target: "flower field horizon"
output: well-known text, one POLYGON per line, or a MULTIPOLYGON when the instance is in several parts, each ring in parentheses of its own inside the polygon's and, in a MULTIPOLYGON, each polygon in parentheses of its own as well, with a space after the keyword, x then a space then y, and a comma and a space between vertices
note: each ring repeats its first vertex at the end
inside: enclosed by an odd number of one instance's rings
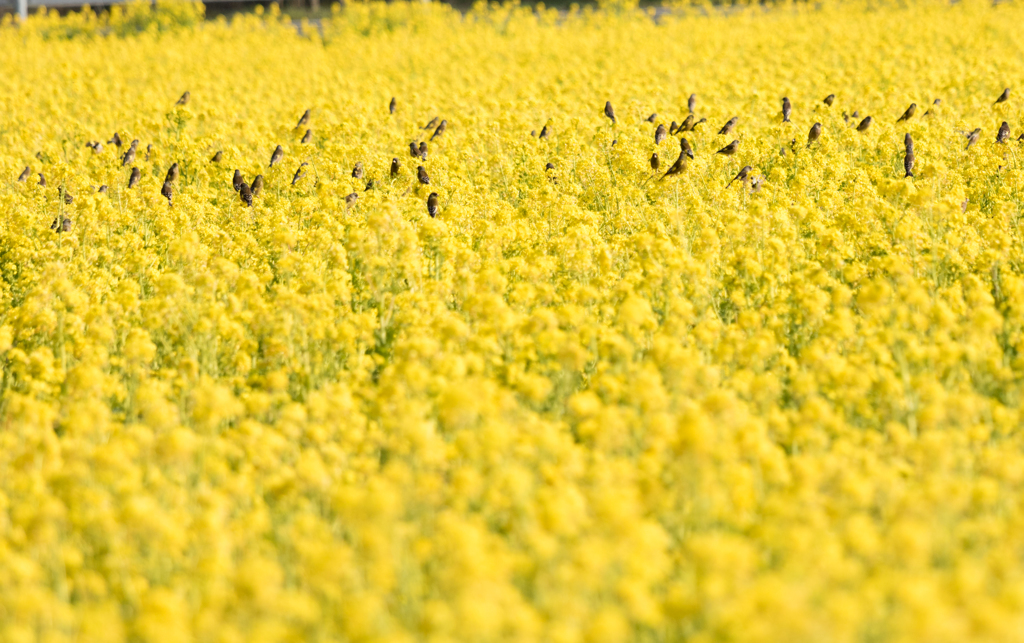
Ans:
POLYGON ((747 5, 724 12, 682 5, 657 16, 625 3, 570 11, 480 4, 464 13, 438 3, 345 3, 316 26, 291 24, 276 7, 207 21, 198 3, 141 4, 0 23, 0 589, 0 642, 467 641, 1024 642, 1024 237, 1024 39, 1021 3, 910 1, 747 5))

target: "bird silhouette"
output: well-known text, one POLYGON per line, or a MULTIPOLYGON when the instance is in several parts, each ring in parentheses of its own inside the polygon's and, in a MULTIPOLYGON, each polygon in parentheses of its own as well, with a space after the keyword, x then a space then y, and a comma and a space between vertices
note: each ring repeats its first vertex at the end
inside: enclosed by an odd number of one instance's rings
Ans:
POLYGON ((823 99, 823 103, 827 106, 831 107, 833 104, 835 99, 835 95, 834 94, 830 94, 823 99))
POLYGON ((870 126, 872 124, 873 120, 871 116, 866 116, 860 123, 857 127, 857 131, 863 132, 867 130, 870 126))
POLYGON ((389 112, 390 114, 394 114, 396 109, 397 104, 396 99, 395 97, 392 97, 389 104, 389 112))

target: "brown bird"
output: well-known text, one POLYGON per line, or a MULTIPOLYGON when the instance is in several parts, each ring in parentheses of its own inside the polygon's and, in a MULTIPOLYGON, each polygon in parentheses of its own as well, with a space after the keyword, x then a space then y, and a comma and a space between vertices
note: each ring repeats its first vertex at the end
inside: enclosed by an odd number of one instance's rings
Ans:
POLYGON ((244 182, 244 179, 240 170, 236 169, 233 176, 232 182, 234 190, 237 192, 240 190, 241 186, 244 182))
POLYGON ((426 160, 428 152, 427 143, 421 141, 419 145, 419 155, 421 159, 426 160))
POLYGON ((190 98, 190 92, 186 90, 176 102, 175 105, 184 106, 189 102, 190 98))
POLYGON ((1004 90, 996 100, 993 105, 1005 102, 1008 100, 1010 93, 1010 88, 1005 88, 1004 90))
POLYGON ((427 207, 428 213, 431 218, 436 218, 439 213, 438 196, 436 192, 429 194, 427 201, 427 207))
POLYGON ((646 119, 645 120, 652 123, 657 119, 657 113, 653 113, 646 119))
POLYGON ((173 205, 172 204, 172 200, 173 192, 171 183, 165 181, 161 189, 161 195, 167 198, 169 206, 173 205))
POLYGON ((824 98, 823 102, 825 105, 831 107, 834 102, 835 98, 835 94, 830 94, 824 98))
POLYGON ((122 167, 130 164, 134 162, 135 157, 137 148, 139 142, 138 139, 134 139, 129 148, 125 153, 122 158, 122 167))
POLYGON ((152 144, 148 144, 147 146, 144 160, 149 162, 150 155, 152 148, 152 144))
POLYGON ((250 190, 252 194, 253 198, 259 197, 262 192, 264 184, 264 180, 263 175, 257 175, 254 179, 251 185, 250 190))
POLYGON ((113 144, 119 148, 122 146, 122 141, 117 132, 115 132, 112 138, 106 143, 113 144))
POLYGON ((783 122, 790 122, 790 116, 792 108, 790 101, 787 97, 783 97, 782 102, 782 108, 783 122))
POLYGON ((311 109, 306 109, 300 118, 295 128, 300 128, 308 124, 311 114, 311 109))
POLYGON ((807 145, 808 148, 816 141, 820 138, 822 127, 821 122, 816 122, 811 127, 808 134, 807 145))
POLYGON ((420 183, 426 185, 430 185, 430 179, 424 166, 420 165, 417 169, 417 177, 420 183))
POLYGON ((307 129, 305 133, 300 142, 303 144, 307 144, 311 142, 312 138, 312 133, 311 129, 307 129))
POLYGON ((539 136, 540 139, 545 139, 549 138, 550 132, 549 133, 549 128, 547 124, 545 124, 542 128, 542 129, 539 136))
POLYGON ((675 175, 680 173, 686 169, 686 157, 693 158, 692 150, 686 138, 682 138, 680 141, 680 153, 677 159, 660 180, 663 180, 669 176, 675 175))
POLYGON ((905 174, 905 178, 910 178, 914 177, 913 169, 915 162, 915 156, 912 149, 908 149, 905 155, 904 162, 905 174))
POLYGON ((668 134, 664 124, 660 124, 657 128, 654 136, 654 140, 656 145, 660 145, 664 141, 668 134))
POLYGON ((39 180, 38 184, 45 187, 47 184, 44 176, 41 172, 37 175, 39 176, 39 180))
POLYGON ((433 129, 439 124, 440 118, 436 116, 429 121, 426 125, 421 128, 427 130, 433 129))
POLYGON ((282 146, 278 145, 273 152, 271 157, 269 166, 272 167, 277 163, 281 161, 283 157, 284 151, 282 146))
POLYGON ((614 125, 616 123, 616 119, 613 108, 610 101, 606 101, 604 108, 604 112, 605 116, 609 118, 614 125))
POLYGON ((139 182, 141 177, 141 173, 138 168, 133 166, 129 180, 128 187, 129 189, 135 187, 139 182))
POLYGON ((444 133, 446 129, 447 123, 446 119, 443 119, 436 129, 434 133, 430 139, 432 141, 440 136, 444 133))
POLYGON ((691 113, 686 118, 680 126, 678 127, 677 132, 684 132, 689 131, 693 124, 695 116, 691 113))
POLYGON ((221 151, 217 151, 211 159, 211 162, 216 163, 220 163, 223 157, 223 152, 221 151))
POLYGON ((722 128, 718 131, 717 135, 727 135, 731 133, 738 121, 738 117, 734 116, 728 120, 722 128))
POLYGON ((345 197, 345 201, 348 206, 352 206, 358 198, 358 193, 352 192, 345 197))
POLYGON ((1010 127, 1006 121, 1003 121, 997 133, 996 142, 1001 143, 1006 143, 1009 139, 1011 135, 1010 127))
POLYGON ((372 189, 376 189, 377 185, 376 181, 373 179, 371 179, 367 181, 364 191, 368 191, 372 189))
POLYGON ((688 99, 687 106, 688 106, 688 110, 691 114, 694 112, 696 104, 696 98, 697 100, 696 94, 691 94, 688 99))
POLYGON ((106 193, 108 188, 107 189, 107 185, 104 184, 99 187, 97 191, 99 193, 106 193))
POLYGON ((20 182, 25 182, 30 174, 30 167, 26 166, 22 173, 19 175, 18 180, 20 182))
POLYGON ((660 167, 660 160, 658 156, 657 152, 654 152, 650 159, 650 165, 653 171, 657 172, 660 167))
POLYGON ((397 176, 399 172, 400 168, 400 164, 397 158, 393 158, 391 163, 390 170, 390 174, 392 178, 397 176))
POLYGON ((363 175, 363 162, 357 162, 354 167, 351 173, 352 178, 362 179, 363 175))
POLYGON ((307 162, 303 162, 297 169, 293 177, 291 185, 295 185, 299 180, 305 176, 305 172, 303 171, 303 167, 307 165, 307 162))
POLYGON ((727 145, 716 152, 716 154, 729 155, 735 154, 738 148, 739 142, 738 140, 734 140, 727 145))
POLYGON ((903 114, 896 122, 898 123, 901 122, 906 121, 913 117, 917 107, 916 103, 911 103, 910 105, 903 114))
POLYGON ((394 114, 396 109, 397 104, 396 99, 395 97, 392 97, 389 104, 389 112, 390 114, 394 114))
POLYGON ((857 131, 863 132, 867 130, 870 126, 873 120, 871 116, 866 116, 860 123, 857 127, 857 131))
POLYGON ((912 137, 910 133, 906 133, 904 138, 904 142, 905 148, 907 153, 913 153, 914 143, 912 137))
POLYGON ((70 218, 64 217, 61 222, 60 228, 57 232, 69 232, 72 226, 72 222, 70 218))
POLYGON ((58 190, 63 193, 63 197, 64 203, 68 205, 72 204, 74 199, 66 187, 63 187, 58 190))
POLYGON ((690 131, 694 131, 698 126, 706 122, 707 120, 706 118, 702 117, 690 126, 690 131))
POLYGON ((669 135, 674 135, 678 130, 678 124, 673 120, 670 125, 669 128, 669 135))
POLYGON ((179 177, 180 172, 179 169, 179 164, 175 161, 169 169, 166 175, 165 181, 175 182, 179 177))
POLYGON ((751 170, 751 166, 748 165, 743 167, 733 179, 727 184, 726 189, 730 187, 732 183, 738 180, 745 183, 746 180, 751 170))
POLYGON ((240 200, 248 207, 252 207, 253 203, 253 195, 251 189, 249 185, 243 182, 240 188, 239 192, 240 200))
POLYGON ((419 156, 418 146, 415 141, 409 143, 410 156, 415 158, 419 156))
POLYGON ((981 128, 977 128, 967 135, 968 142, 965 149, 968 149, 979 140, 980 136, 981 128))
POLYGON ((550 170, 554 170, 556 169, 553 163, 549 162, 545 164, 545 171, 550 170))

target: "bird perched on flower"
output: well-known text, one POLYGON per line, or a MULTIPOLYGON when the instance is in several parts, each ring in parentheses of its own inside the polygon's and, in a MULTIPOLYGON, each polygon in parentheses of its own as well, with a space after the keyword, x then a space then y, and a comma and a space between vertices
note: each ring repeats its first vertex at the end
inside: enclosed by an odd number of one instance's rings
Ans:
POLYGON ((716 152, 716 154, 729 155, 735 154, 738 148, 739 142, 738 140, 734 140, 716 152))
POLYGON ((133 166, 131 172, 128 184, 128 189, 135 187, 139 182, 141 177, 141 173, 138 168, 133 166))
POLYGON ((689 131, 693 124, 695 118, 693 114, 689 114, 680 126, 677 128, 677 132, 684 132, 689 131))
POLYGON ((1010 127, 1007 121, 1003 121, 997 133, 996 142, 1005 144, 1009 139, 1011 134, 1010 127))
POLYGON ((820 138, 822 127, 821 122, 816 122, 811 127, 808 134, 807 145, 808 148, 816 141, 820 138))
POLYGON ((250 187, 253 198, 259 197, 262 192, 264 184, 264 180, 263 175, 257 175, 254 179, 250 187))
POLYGON ((689 143, 686 138, 680 138, 680 153, 678 158, 661 178, 662 181, 669 176, 675 175, 680 173, 686 169, 686 158, 693 158, 692 150, 689 143))
POLYGON ((1005 88, 993 105, 1005 102, 1009 99, 1010 92, 1010 88, 1005 88))
POLYGON ((431 218, 436 218, 439 213, 438 196, 436 192, 432 192, 428 197, 427 202, 427 207, 428 213, 431 218))
POLYGON ((911 135, 909 132, 905 134, 904 143, 906 151, 912 153, 914 148, 914 143, 911 135))
POLYGON ((283 157, 284 151, 282 145, 277 145, 271 157, 269 166, 272 167, 277 163, 281 161, 283 157))
POLYGON ((872 124, 873 120, 871 116, 866 116, 860 123, 857 127, 857 131, 862 132, 866 131, 870 126, 872 124))
POLYGON ((657 113, 653 113, 646 119, 644 119, 648 122, 653 123, 657 118, 657 113))
POLYGON ((175 161, 169 169, 165 177, 165 181, 169 181, 172 182, 176 181, 179 177, 180 172, 179 168, 179 164, 175 161))
POLYGON ((605 116, 609 118, 614 125, 616 123, 616 119, 613 108, 610 101, 606 101, 604 108, 604 112, 605 116))
POLYGON ((240 190, 241 186, 244 182, 244 179, 240 170, 236 169, 233 176, 232 182, 234 190, 237 192, 240 190))
POLYGON ((791 103, 788 97, 783 97, 782 102, 782 108, 783 122, 790 122, 790 116, 792 109, 791 103))
POLYGON ((221 151, 217 151, 211 159, 211 162, 216 163, 220 163, 223 157, 223 152, 221 151))
POLYGON ((352 192, 345 197, 346 206, 350 206, 355 203, 358 198, 359 194, 352 192))
POLYGON ((172 204, 172 200, 173 192, 172 186, 170 182, 165 181, 161 189, 161 195, 167 198, 169 206, 173 205, 172 204))
POLYGON ((414 158, 418 157, 419 153, 417 143, 414 141, 409 143, 410 156, 414 158))
POLYGON ((25 182, 30 174, 30 166, 26 166, 21 174, 19 175, 18 180, 20 182, 25 182))
POLYGON ((61 187, 63 188, 59 188, 59 192, 62 193, 64 202, 65 204, 69 205, 73 203, 74 199, 73 197, 66 187, 61 187))
POLYGON ((426 160, 428 152, 428 150, 426 142, 421 141, 419 145, 419 150, 418 148, 419 155, 421 159, 426 160))
POLYGON ((240 188, 239 192, 240 200, 248 207, 252 207, 253 203, 253 195, 251 189, 249 185, 243 182, 240 188))
POLYGON ((138 139, 134 139, 130 145, 129 149, 125 153, 122 158, 122 167, 130 164, 134 162, 135 157, 137 148, 139 142, 138 139))
POLYGON ((39 175, 39 180, 38 185, 46 187, 47 183, 43 174, 39 172, 38 177, 39 175))
POLYGON ((424 166, 420 165, 417 169, 417 176, 418 180, 421 184, 428 185, 430 184, 430 179, 424 166))
POLYGON ((907 109, 897 121, 897 123, 901 122, 906 121, 913 117, 917 107, 916 103, 911 103, 907 109))
POLYGON ((144 159, 145 161, 149 161, 151 151, 152 151, 153 144, 148 144, 146 150, 145 156, 144 159))
POLYGON ((823 103, 827 106, 831 107, 833 104, 835 99, 835 95, 834 94, 830 94, 823 99, 823 103))
POLYGON ((295 128, 300 128, 308 124, 311 114, 311 109, 306 109, 300 118, 295 128))
POLYGON ((728 120, 718 132, 717 135, 727 135, 731 133, 738 121, 738 117, 734 116, 728 120))
POLYGON ((733 179, 727 184, 726 189, 730 187, 732 183, 739 179, 744 184, 752 168, 748 165, 743 167, 733 179))
POLYGON ((432 141, 440 136, 444 133, 446 129, 447 123, 446 119, 443 119, 436 129, 434 133, 430 139, 432 141))
POLYGON ((691 114, 694 112, 697 98, 695 92, 689 96, 687 103, 688 110, 691 114))
POLYGON ((400 164, 397 158, 393 158, 391 164, 390 169, 390 173, 391 177, 395 177, 398 175, 400 168, 400 164))
POLYGON ((389 104, 389 112, 390 114, 394 114, 396 109, 397 104, 396 99, 395 97, 392 97, 389 104))
POLYGON ((112 144, 119 148, 122 146, 122 141, 118 133, 116 131, 112 137, 107 143, 112 144))
POLYGON ((436 116, 432 119, 424 126, 420 129, 428 130, 433 129, 439 124, 440 118, 436 116))
POLYGON ((307 165, 307 162, 302 162, 298 168, 297 168, 292 180, 291 185, 295 185, 300 179, 304 177, 305 173, 303 167, 307 165))
POLYGON ((175 105, 180 106, 184 106, 189 102, 190 98, 190 92, 186 90, 176 102, 175 105))
POLYGON ((106 186, 105 184, 100 186, 97 190, 98 193, 106 193, 107 191, 107 184, 106 186))
POLYGON ((908 148, 905 154, 904 162, 905 174, 905 178, 910 178, 914 177, 913 170, 915 162, 915 156, 913 152, 912 148, 908 148))
POLYGON ((660 165, 660 160, 658 156, 657 152, 654 152, 650 159, 650 165, 653 171, 658 172, 660 165))
POLYGON ((981 128, 977 128, 967 135, 968 142, 965 149, 968 149, 980 139, 981 128))
POLYGON ((363 175, 363 162, 357 162, 353 168, 351 174, 352 178, 362 179, 363 175))
POLYGON ((307 144, 311 142, 312 138, 312 133, 311 129, 307 129, 300 142, 303 144, 307 144))
POLYGON ((678 124, 673 120, 670 125, 669 128, 669 135, 674 135, 678 130, 678 124))
POLYGON ((654 139, 656 145, 659 145, 664 141, 667 136, 667 130, 663 124, 659 124, 655 132, 654 139))

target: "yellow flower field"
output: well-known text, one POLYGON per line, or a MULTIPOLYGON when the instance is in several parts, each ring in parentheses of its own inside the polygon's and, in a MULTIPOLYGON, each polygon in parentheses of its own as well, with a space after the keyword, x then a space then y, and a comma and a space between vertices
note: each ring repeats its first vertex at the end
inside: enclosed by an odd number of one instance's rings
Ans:
POLYGON ((0 642, 545 641, 921 642, 1024 641, 1024 172, 1024 4, 829 1, 729 9, 681 5, 657 15, 623 3, 567 11, 481 5, 464 14, 439 3, 348 3, 317 25, 294 26, 275 9, 206 21, 200 4, 132 4, 105 14, 33 15, 25 25, 5 17, 0 38, 0 642), (685 122, 691 93, 696 126, 654 143, 657 126, 685 122), (693 148, 681 171, 662 178, 680 154, 680 136, 693 148), (232 186, 236 168, 254 196, 250 209, 232 186), (905 134, 914 140, 912 177, 905 177, 905 134), (735 155, 714 153, 736 139, 735 155))

